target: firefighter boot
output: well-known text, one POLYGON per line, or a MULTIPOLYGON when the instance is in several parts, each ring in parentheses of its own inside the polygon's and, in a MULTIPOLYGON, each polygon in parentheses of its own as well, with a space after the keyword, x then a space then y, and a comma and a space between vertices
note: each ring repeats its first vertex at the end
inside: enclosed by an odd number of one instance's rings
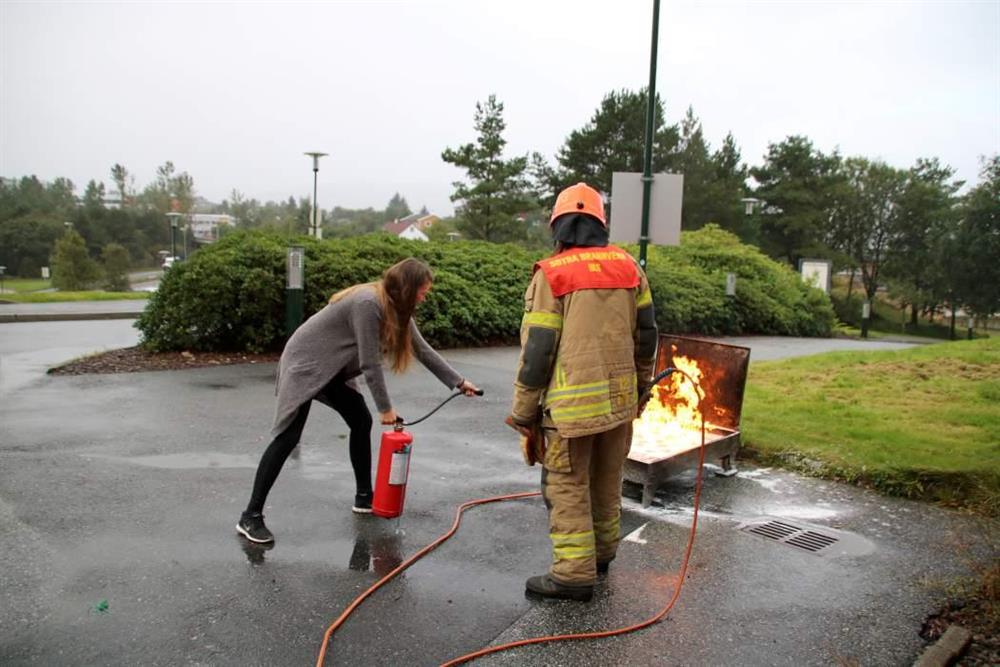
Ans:
POLYGON ((571 585, 563 584, 555 580, 548 574, 531 577, 526 581, 526 594, 532 595, 543 598, 558 599, 563 599, 586 602, 591 600, 593 593, 593 585, 571 585))

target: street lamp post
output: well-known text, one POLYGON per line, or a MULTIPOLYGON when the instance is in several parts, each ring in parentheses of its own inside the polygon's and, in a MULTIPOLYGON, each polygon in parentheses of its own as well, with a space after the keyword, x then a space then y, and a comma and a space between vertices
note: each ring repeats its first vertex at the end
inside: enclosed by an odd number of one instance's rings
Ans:
POLYGON ((176 262, 176 235, 178 224, 178 220, 182 214, 175 212, 168 212, 166 215, 170 222, 171 232, 171 262, 176 262))
POLYGON ((659 0, 654 0, 653 7, 653 19, 651 45, 649 82, 647 90, 647 107, 645 129, 645 143, 643 160, 641 226, 639 242, 639 263, 642 268, 646 269, 647 255, 647 247, 649 239, 649 216, 651 189, 653 178, 651 169, 652 163, 653 135, 655 130, 656 94, 656 73, 658 38, 659 10, 660 4, 659 0))
POLYGON ((317 184, 319 165, 319 158, 328 155, 325 152, 305 152, 304 154, 312 157, 313 161, 314 183, 314 187, 312 207, 312 218, 310 234, 317 239, 321 238, 321 231, 319 225, 319 209, 317 199, 317 184))

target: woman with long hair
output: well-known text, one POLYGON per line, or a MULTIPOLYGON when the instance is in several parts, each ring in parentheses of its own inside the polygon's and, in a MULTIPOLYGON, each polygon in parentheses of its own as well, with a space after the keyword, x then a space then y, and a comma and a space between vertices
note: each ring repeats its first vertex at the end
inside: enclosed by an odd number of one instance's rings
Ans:
POLYGON ((422 337, 413 318, 414 309, 425 299, 434 279, 431 269, 419 260, 408 258, 387 269, 379 281, 352 286, 332 296, 328 305, 307 320, 288 340, 279 362, 277 372, 277 408, 271 434, 273 439, 263 454, 256 473, 251 498, 237 525, 237 531, 253 543, 269 543, 275 539, 262 520, 264 503, 286 459, 299 441, 313 400, 326 404, 342 416, 350 429, 349 450, 356 486, 353 512, 370 514, 372 498, 371 467, 371 415, 354 381, 362 374, 380 415, 380 424, 389 425, 396 423, 397 415, 389 399, 382 370, 383 357, 394 372, 402 373, 415 357, 449 388, 457 388, 470 397, 479 389, 458 374, 422 337))

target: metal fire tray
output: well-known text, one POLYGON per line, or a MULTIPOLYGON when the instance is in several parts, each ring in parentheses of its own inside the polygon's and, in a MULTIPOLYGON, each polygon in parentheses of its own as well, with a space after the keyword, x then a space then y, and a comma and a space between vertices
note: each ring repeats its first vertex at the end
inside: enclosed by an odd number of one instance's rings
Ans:
MULTIPOLYGON (((625 462, 623 473, 624 479, 642 486, 642 506, 647 507, 652 503, 656 491, 668 478, 697 467, 700 455, 700 444, 690 449, 658 458, 630 454, 625 462)), ((736 472, 732 464, 741 444, 739 431, 720 427, 706 428, 705 462, 718 461, 721 468, 719 474, 728 476, 736 472)))

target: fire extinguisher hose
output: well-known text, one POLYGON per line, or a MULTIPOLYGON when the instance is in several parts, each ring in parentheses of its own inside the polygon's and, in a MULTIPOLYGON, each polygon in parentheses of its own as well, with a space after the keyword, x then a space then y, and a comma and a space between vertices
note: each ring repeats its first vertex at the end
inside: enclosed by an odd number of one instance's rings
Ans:
MULTIPOLYGON (((433 409, 425 415, 411 422, 406 422, 401 419, 403 418, 397 418, 397 423, 401 426, 411 426, 419 423, 425 420, 439 410, 446 404, 453 399, 465 393, 460 390, 452 394, 433 409)), ((479 389, 474 392, 475 395, 480 396, 484 396, 484 390, 479 389)))
MULTIPOLYGON (((676 584, 672 596, 656 614, 638 623, 605 631, 544 636, 526 639, 481 649, 443 663, 440 667, 449 667, 462 664, 486 655, 528 645, 559 641, 593 639, 622 635, 645 628, 662 620, 673 607, 680 596, 695 538, 698 518, 705 453, 705 422, 702 414, 701 421, 701 441, 693 501, 693 517, 676 584)), ((316 667, 322 667, 330 640, 333 634, 365 599, 452 536, 458 529, 463 513, 471 507, 501 501, 522 499, 540 496, 540 491, 530 491, 471 500, 460 505, 456 510, 454 521, 450 529, 407 559, 357 597, 325 631, 316 663, 316 667)), ((652 386, 673 372, 680 373, 695 386, 698 399, 698 410, 700 414, 702 391, 697 382, 685 372, 674 368, 668 368, 654 377, 652 386)), ((435 412, 459 392, 450 397, 426 416, 416 421, 421 421, 435 412)))

